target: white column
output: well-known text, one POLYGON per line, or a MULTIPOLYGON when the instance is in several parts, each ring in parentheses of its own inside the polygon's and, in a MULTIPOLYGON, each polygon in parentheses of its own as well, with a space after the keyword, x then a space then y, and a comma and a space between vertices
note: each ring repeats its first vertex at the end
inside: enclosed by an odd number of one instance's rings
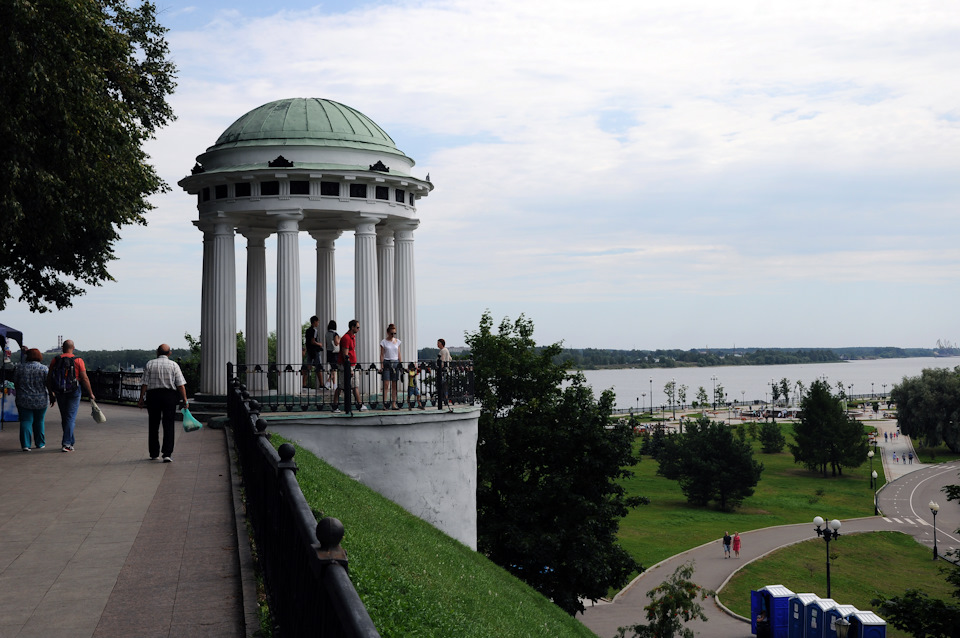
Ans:
POLYGON ((355 227, 355 318, 360 321, 360 331, 357 337, 357 354, 359 363, 366 364, 379 361, 379 343, 381 330, 378 326, 379 321, 376 252, 376 219, 362 218, 355 227))
POLYGON ((213 251, 213 226, 209 224, 193 222, 203 233, 202 283, 201 296, 201 317, 199 338, 201 343, 200 387, 195 389, 187 388, 188 392, 193 391, 215 394, 215 381, 213 375, 213 366, 210 362, 213 353, 212 349, 208 352, 202 346, 206 339, 212 339, 213 331, 211 325, 211 304, 213 284, 211 267, 213 251))
POLYGON ((265 238, 272 232, 265 229, 245 228, 239 230, 247 239, 245 339, 246 343, 246 354, 244 363, 249 365, 246 377, 246 385, 249 392, 256 395, 266 394, 268 387, 267 379, 268 349, 267 300, 265 238), (263 371, 257 372, 252 368, 259 364, 263 371))
MULTIPOLYGON (((378 271, 379 335, 378 341, 383 338, 387 326, 391 323, 396 323, 394 303, 394 231, 386 226, 378 226, 377 239, 377 267, 378 271)), ((401 353, 406 352, 402 348, 401 353)))
POLYGON ((414 244, 413 234, 420 222, 416 220, 394 224, 395 246, 395 313, 398 335, 402 342, 402 353, 406 361, 416 361, 418 349, 417 336, 416 295, 414 244))
MULTIPOLYGON (((335 255, 335 241, 343 233, 338 230, 310 231, 311 237, 316 240, 317 259, 316 264, 316 296, 315 313, 320 319, 321 330, 324 334, 329 320, 337 320, 336 294, 335 255)), ((338 320, 338 332, 343 333, 346 329, 346 324, 341 325, 338 320)))
POLYGON ((201 392, 218 395, 227 395, 226 362, 237 363, 236 350, 236 282, 233 222, 219 219, 210 224, 202 226, 204 234, 203 278, 201 308, 201 392))
POLYGON ((277 392, 282 395, 299 395, 301 389, 299 371, 302 361, 300 284, 299 261, 299 247, 298 243, 300 212, 282 214, 277 221, 277 362, 280 373, 277 392), (287 365, 292 367, 293 372, 285 372, 287 365))

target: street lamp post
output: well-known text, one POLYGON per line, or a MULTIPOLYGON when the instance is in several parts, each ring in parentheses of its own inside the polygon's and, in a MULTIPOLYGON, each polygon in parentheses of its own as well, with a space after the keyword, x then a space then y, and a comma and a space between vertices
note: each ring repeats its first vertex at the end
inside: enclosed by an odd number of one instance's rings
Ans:
POLYGON ((874 382, 871 382, 871 398, 875 398, 874 389, 874 382))
POLYGON ((937 538, 936 533, 936 516, 938 512, 939 508, 939 504, 931 500, 928 505, 932 513, 934 521, 934 537, 933 556, 933 560, 936 560, 938 557, 937 538))
POLYGON ((830 559, 829 544, 831 540, 836 540, 840 535, 839 530, 841 526, 841 522, 835 519, 826 523, 822 517, 818 516, 813 519, 817 535, 825 540, 826 544, 826 570, 827 592, 827 598, 831 598, 830 563, 830 559))
POLYGON ((871 473, 871 490, 875 489, 874 488, 873 477, 873 459, 875 455, 873 451, 874 450, 869 450, 867 454, 868 458, 870 459, 871 473))
MULTIPOLYGON (((879 513, 877 502, 877 493, 875 488, 874 491, 874 515, 878 515, 879 513)), ((871 477, 874 485, 876 485, 876 480, 878 476, 877 472, 874 469, 871 473, 871 477)))
MULTIPOLYGON (((641 393, 641 397, 642 396, 644 400, 645 401, 643 401, 645 405, 646 403, 646 393, 641 393)), ((644 409, 646 407, 644 404, 644 409)))
POLYGON ((886 386, 889 384, 883 383, 885 384, 882 384, 883 392, 883 396, 885 399, 886 395, 886 386))
POLYGON ((676 420, 676 400, 675 402, 676 385, 675 376, 671 381, 671 402, 673 410, 673 419, 676 420))
POLYGON ((653 395, 652 388, 653 380, 652 375, 649 379, 650 387, 650 413, 652 417, 653 411, 653 395))

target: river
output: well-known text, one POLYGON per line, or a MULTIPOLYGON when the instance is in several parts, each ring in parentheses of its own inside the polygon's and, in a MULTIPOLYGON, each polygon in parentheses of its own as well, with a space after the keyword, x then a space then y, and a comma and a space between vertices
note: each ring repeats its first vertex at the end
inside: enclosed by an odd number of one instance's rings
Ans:
POLYGON ((842 381, 849 394, 856 396, 882 395, 907 376, 918 376, 924 368, 951 368, 960 365, 960 357, 921 357, 848 361, 850 362, 782 365, 702 367, 595 370, 584 371, 584 375, 596 394, 605 389, 613 389, 617 396, 616 408, 650 409, 651 404, 656 408, 669 403, 669 398, 664 392, 665 384, 675 379, 678 388, 686 384, 686 405, 694 401, 700 386, 705 388, 708 398, 712 401, 714 383, 724 388, 728 401, 769 401, 771 380, 778 381, 787 377, 791 386, 791 402, 795 397, 797 380, 802 381, 805 389, 816 379, 824 375, 836 394, 838 382, 842 381))

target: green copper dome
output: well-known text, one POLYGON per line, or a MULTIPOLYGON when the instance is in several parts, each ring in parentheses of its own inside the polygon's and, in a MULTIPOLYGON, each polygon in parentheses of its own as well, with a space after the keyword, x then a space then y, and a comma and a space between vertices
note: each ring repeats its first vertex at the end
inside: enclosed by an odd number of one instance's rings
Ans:
POLYGON ((330 100, 315 98, 289 98, 268 103, 246 113, 224 131, 210 151, 225 148, 252 146, 295 145, 336 147, 366 149, 403 155, 386 132, 367 116, 351 107, 330 100))

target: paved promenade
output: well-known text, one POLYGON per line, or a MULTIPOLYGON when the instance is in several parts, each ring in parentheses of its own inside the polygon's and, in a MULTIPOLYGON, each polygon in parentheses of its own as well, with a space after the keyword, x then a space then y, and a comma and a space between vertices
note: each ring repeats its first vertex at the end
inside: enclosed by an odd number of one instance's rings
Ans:
MULTIPOLYGON (((743 548, 740 560, 724 558, 719 539, 667 559, 648 569, 617 595, 612 603, 601 603, 587 607, 585 614, 579 617, 586 626, 603 638, 613 637, 619 627, 645 622, 643 607, 649 603, 646 593, 669 577, 677 566, 690 560, 695 561, 694 581, 704 587, 717 591, 743 565, 781 547, 815 538, 813 522, 768 528, 741 533, 743 548)), ((921 464, 915 459, 913 464, 893 463, 892 456, 894 450, 899 458, 913 450, 910 439, 902 436, 883 444, 882 431, 896 432, 896 424, 891 421, 875 423, 881 430, 880 449, 874 461, 878 474, 881 466, 890 484, 880 491, 879 502, 884 515, 843 521, 842 534, 873 531, 899 531, 913 535, 920 542, 932 547, 933 542, 930 510, 922 507, 942 484, 957 483, 960 463, 935 466, 921 464), (912 479, 923 487, 901 489, 912 479)), ((712 598, 703 603, 708 622, 696 621, 688 625, 700 635, 716 638, 744 638, 752 636, 749 623, 725 613, 712 598)), ((942 531, 956 529, 960 524, 960 519, 947 521, 942 508, 937 522, 941 553, 953 547, 960 547, 960 540, 942 531)), ((758 583, 758 587, 777 583, 758 583)), ((941 506, 946 501, 941 492, 941 506)))
POLYGON ((224 431, 208 429, 186 434, 179 426, 172 464, 148 460, 146 412, 130 407, 100 405, 109 420, 103 424, 94 424, 88 403, 82 403, 78 420, 75 452, 62 453, 59 410, 47 410, 45 449, 22 452, 18 440, 19 423, 5 423, 0 438, 0 586, 5 603, 0 608, 0 637, 70 638, 231 637, 250 635, 257 627, 247 628, 251 611, 248 605, 245 622, 233 489, 224 431))

